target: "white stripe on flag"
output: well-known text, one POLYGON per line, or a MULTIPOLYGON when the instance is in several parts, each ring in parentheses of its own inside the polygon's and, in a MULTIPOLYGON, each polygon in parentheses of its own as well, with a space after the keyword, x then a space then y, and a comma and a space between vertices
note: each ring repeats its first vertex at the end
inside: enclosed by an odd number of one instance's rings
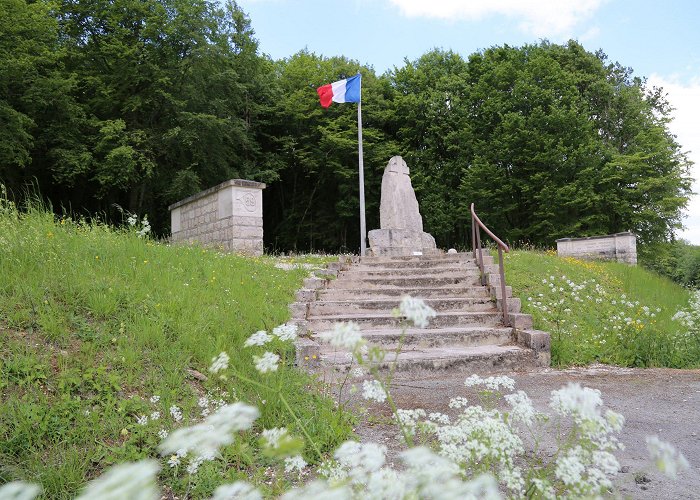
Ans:
POLYGON ((346 86, 347 78, 342 80, 338 81, 331 84, 333 93, 332 101, 339 103, 345 103, 346 86))

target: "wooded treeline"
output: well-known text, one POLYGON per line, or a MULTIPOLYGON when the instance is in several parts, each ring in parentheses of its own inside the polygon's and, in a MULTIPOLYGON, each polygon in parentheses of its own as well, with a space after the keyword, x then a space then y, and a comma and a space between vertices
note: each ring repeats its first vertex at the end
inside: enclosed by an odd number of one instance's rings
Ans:
POLYGON ((590 53, 574 40, 562 46, 545 41, 520 47, 500 46, 471 54, 467 59, 451 51, 434 50, 378 76, 372 68, 340 56, 325 57, 304 51, 277 62, 260 53, 250 20, 235 3, 200 0, 0 0, 0 180, 17 197, 32 183, 58 208, 119 218, 115 205, 140 215, 147 213, 158 233, 169 232, 168 204, 233 177, 267 182, 264 194, 265 234, 268 250, 358 250, 359 244, 356 105, 335 104, 325 111, 318 103, 315 87, 361 72, 368 229, 377 228, 381 175, 390 156, 402 154, 409 166, 426 228, 441 246, 464 246, 469 232, 468 205, 474 201, 483 220, 507 241, 551 246, 556 238, 634 230, 644 242, 672 241, 689 193, 688 160, 667 127, 671 111, 661 89, 650 88, 628 68, 609 61, 602 52, 590 53))

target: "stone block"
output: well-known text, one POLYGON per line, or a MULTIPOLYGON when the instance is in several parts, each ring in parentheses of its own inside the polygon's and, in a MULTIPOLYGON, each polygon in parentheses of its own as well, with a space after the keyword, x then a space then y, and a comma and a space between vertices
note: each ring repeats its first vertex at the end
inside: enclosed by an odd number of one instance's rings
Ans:
POLYGON ((516 333, 518 343, 535 351, 538 366, 547 367, 551 364, 551 338, 549 333, 542 331, 529 329, 531 330, 517 330, 516 333))
POLYGON ((263 231, 262 227, 248 226, 234 226, 229 229, 231 229, 233 238, 250 239, 263 239, 263 231))
POLYGON ((509 313, 509 317, 511 325, 514 329, 519 330, 525 330, 532 329, 533 325, 533 320, 531 314, 517 313, 509 313))
POLYGON ((315 277, 312 277, 304 279, 303 284, 304 288, 313 290, 317 290, 325 287, 327 283, 327 280, 315 277))
MULTIPOLYGON (((508 313, 521 313, 521 303, 520 298, 516 297, 507 298, 508 313)), ((502 300, 497 298, 496 303, 497 310, 502 312, 502 300)))
POLYGON ((296 291, 296 300, 299 302, 304 302, 308 303, 316 300, 317 296, 317 290, 307 289, 304 288, 296 291))
POLYGON ((315 368, 319 366, 320 362, 320 345, 316 342, 305 337, 298 337, 295 341, 295 360, 297 366, 307 368, 315 368))
POLYGON ((306 320, 308 313, 308 303, 296 302, 289 304, 288 308, 291 314, 291 318, 294 320, 306 320))
POLYGON ((425 255, 432 253, 437 252, 434 238, 430 234, 420 231, 397 229, 379 229, 369 231, 368 236, 371 250, 374 255, 407 256, 420 252, 425 255))

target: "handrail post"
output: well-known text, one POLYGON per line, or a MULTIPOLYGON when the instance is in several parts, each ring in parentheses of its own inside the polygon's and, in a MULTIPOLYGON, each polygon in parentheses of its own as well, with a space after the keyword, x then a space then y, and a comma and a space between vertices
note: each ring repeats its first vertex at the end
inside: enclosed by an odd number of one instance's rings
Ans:
POLYGON ((471 222, 472 250, 473 256, 476 260, 476 236, 475 234, 476 230, 476 226, 475 221, 473 215, 471 218, 471 222))
POLYGON ((504 269, 504 260, 502 248, 498 245, 499 267, 500 281, 503 318, 504 323, 506 326, 510 326, 510 320, 508 312, 508 308, 506 294, 505 274, 504 269))
POLYGON ((480 281, 482 285, 486 285, 485 276, 485 270, 483 262, 483 255, 481 246, 480 235, 480 231, 477 229, 476 233, 478 260, 480 271, 480 281))
POLYGON ((487 282, 485 272, 485 267, 483 261, 483 255, 480 237, 480 229, 483 229, 487 235, 495 241, 498 247, 499 265, 499 271, 501 294, 503 321, 506 326, 511 326, 511 322, 509 317, 506 290, 503 251, 509 252, 508 246, 503 242, 483 224, 476 214, 474 207, 474 203, 471 204, 472 230, 472 241, 474 252, 474 256, 479 265, 481 276, 481 284, 485 286, 487 282))

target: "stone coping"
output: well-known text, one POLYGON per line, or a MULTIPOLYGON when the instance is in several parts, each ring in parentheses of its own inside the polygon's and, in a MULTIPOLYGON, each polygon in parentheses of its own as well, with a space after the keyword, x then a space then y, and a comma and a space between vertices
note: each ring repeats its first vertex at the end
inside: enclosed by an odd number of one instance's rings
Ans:
POLYGON ((608 235, 603 235, 586 237, 572 238, 562 238, 555 240, 556 242, 571 241, 580 241, 609 238, 619 236, 637 236, 631 232, 622 232, 620 233, 616 233, 608 235))
POLYGON ((267 184, 250 180, 238 179, 231 179, 226 181, 225 181, 220 184, 190 196, 173 204, 168 207, 170 211, 187 204, 214 193, 227 187, 232 186, 250 188, 265 189, 267 184))

